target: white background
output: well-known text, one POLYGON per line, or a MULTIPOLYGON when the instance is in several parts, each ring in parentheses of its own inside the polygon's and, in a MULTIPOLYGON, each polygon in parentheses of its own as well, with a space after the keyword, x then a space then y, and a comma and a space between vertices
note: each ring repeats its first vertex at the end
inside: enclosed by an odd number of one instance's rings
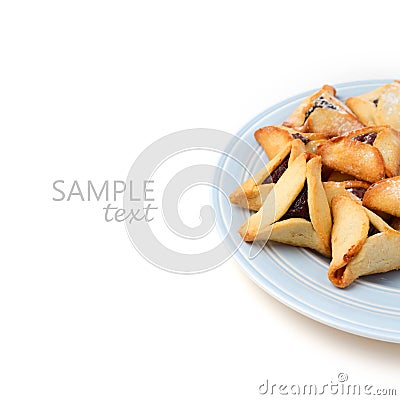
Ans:
POLYGON ((133 249, 122 224, 103 222, 100 203, 53 202, 52 181, 124 179, 135 157, 154 140, 169 133, 188 128, 204 127, 236 132, 252 117, 280 100, 325 83, 384 78, 399 78, 399 16, 395 1, 276 2, 188 1, 115 2, 83 1, 2 2, 0 12, 1 189, 0 364, 0 399, 252 399, 261 398, 256 389, 267 379, 282 383, 328 383, 340 372, 347 372, 353 381, 392 386, 398 383, 400 346, 353 336, 316 323, 285 307, 256 287, 232 260, 210 273, 183 277, 162 271, 145 262, 133 249))

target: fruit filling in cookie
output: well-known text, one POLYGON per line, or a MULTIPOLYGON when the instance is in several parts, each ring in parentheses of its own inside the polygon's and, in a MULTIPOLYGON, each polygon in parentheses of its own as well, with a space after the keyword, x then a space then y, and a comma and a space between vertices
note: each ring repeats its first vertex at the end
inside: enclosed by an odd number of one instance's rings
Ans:
POLYGON ((362 200, 364 196, 367 189, 362 187, 352 187, 350 188, 346 188, 347 191, 353 194, 361 200, 362 200))
POLYGON ((340 111, 339 107, 335 106, 335 105, 328 101, 322 95, 318 97, 318 98, 314 100, 314 104, 313 105, 306 113, 304 122, 306 122, 306 121, 311 114, 318 108, 327 108, 332 109, 338 111, 340 111))
POLYGON ((370 132, 372 133, 363 134, 352 138, 352 140, 358 141, 367 144, 372 145, 375 141, 376 140, 377 134, 376 132, 370 132))
POLYGON ((374 225, 370 223, 368 234, 368 237, 370 237, 376 234, 380 233, 380 232, 374 225))
POLYGON ((276 183, 287 169, 288 168, 289 160, 289 154, 278 167, 264 180, 262 184, 272 183, 276 183))
POLYGON ((231 203, 235 204, 247 209, 258 211, 266 198, 275 185, 285 173, 297 157, 305 152, 305 146, 301 140, 295 139, 285 145, 283 149, 260 170, 240 185, 231 193, 230 198, 231 203))
POLYGON ((293 137, 291 138, 296 139, 300 139, 305 145, 309 143, 310 141, 310 139, 304 136, 299 133, 294 133, 290 135, 293 137))
POLYGON ((304 187, 288 210, 280 220, 285 220, 291 218, 302 218, 310 222, 309 208, 308 203, 308 193, 307 182, 304 187))

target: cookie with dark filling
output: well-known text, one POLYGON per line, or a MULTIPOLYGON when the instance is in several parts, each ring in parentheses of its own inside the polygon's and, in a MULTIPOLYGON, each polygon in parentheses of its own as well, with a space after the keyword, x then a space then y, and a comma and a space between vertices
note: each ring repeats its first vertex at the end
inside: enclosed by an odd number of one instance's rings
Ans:
POLYGON ((396 176, 400 174, 400 133, 388 125, 383 125, 381 126, 373 126, 356 131, 351 132, 347 135, 350 138, 372 146, 379 150, 383 158, 385 166, 385 175, 388 177, 396 176))
POLYGON ((315 153, 317 146, 330 138, 329 134, 319 133, 314 133, 300 132, 294 129, 283 126, 267 126, 257 130, 254 134, 254 137, 263 148, 270 160, 288 143, 296 139, 301 140, 304 144, 307 152, 315 153))
POLYGON ((347 196, 335 196, 332 201, 333 226, 332 231, 332 259, 328 272, 329 279, 337 287, 344 288, 348 286, 361 276, 391 271, 400 268, 400 254, 398 250, 400 243, 400 232, 396 231, 377 215, 364 207, 357 201, 347 196))
POLYGON ((274 186, 274 188, 268 195, 259 211, 251 216, 241 227, 239 231, 244 240, 250 242, 271 240, 295 246, 311 248, 328 257, 331 253, 330 247, 331 215, 327 197, 321 181, 321 158, 309 153, 303 153, 293 162, 274 186))
POLYGON ((331 137, 343 135, 349 131, 362 128, 364 125, 345 104, 335 97, 337 91, 332 86, 324 85, 322 89, 305 99, 295 110, 291 115, 282 125, 292 128, 301 132, 317 132, 321 134, 326 134, 331 137))
POLYGON ((346 102, 348 106, 354 113, 358 117, 360 121, 366 125, 380 125, 387 124, 395 129, 400 130, 400 81, 394 81, 370 92, 359 96, 349 98, 346 102))
POLYGON ((367 190, 370 186, 370 184, 366 182, 354 180, 344 181, 339 182, 333 181, 323 182, 323 184, 329 204, 331 205, 332 201, 334 197, 339 195, 348 197, 361 203, 365 194, 367 190))
POLYGON ((296 139, 287 143, 281 151, 273 158, 260 170, 235 189, 230 196, 231 203, 251 210, 258 211, 260 208, 263 202, 284 173, 299 155, 305 152, 305 146, 301 140, 296 139))
POLYGON ((395 177, 389 178, 381 181, 371 186, 366 192, 363 199, 363 205, 368 208, 377 212, 382 212, 396 217, 400 217, 400 175, 395 177))
POLYGON ((350 132, 344 136, 331 139, 318 147, 317 154, 321 155, 323 164, 339 172, 353 176, 358 179, 370 182, 376 182, 387 177, 397 176, 400 172, 400 134, 389 126, 373 126, 350 132))

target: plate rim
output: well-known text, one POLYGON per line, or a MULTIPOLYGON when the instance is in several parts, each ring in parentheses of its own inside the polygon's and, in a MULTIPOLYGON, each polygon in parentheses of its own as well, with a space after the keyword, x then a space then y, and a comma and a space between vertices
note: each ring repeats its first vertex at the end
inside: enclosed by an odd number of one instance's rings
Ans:
MULTIPOLYGON (((252 267, 248 259, 239 251, 233 251, 231 257, 254 283, 262 289, 268 294, 283 304, 297 312, 311 319, 323 324, 342 331, 371 339, 394 343, 400 343, 400 335, 391 335, 381 329, 374 327, 367 327, 361 328, 357 325, 348 321, 340 320, 333 314, 324 313, 307 304, 300 299, 296 299, 293 295, 276 286, 272 281, 252 267)), ((226 147, 224 152, 229 154, 237 142, 237 138, 241 138, 257 123, 263 118, 290 103, 304 98, 319 90, 318 88, 309 90, 283 100, 275 104, 258 114, 243 126, 234 136, 235 136, 226 147)), ((225 244, 228 248, 235 244, 232 239, 227 243, 229 236, 225 237, 222 227, 226 225, 222 224, 221 211, 218 191, 213 191, 212 200, 216 213, 216 227, 221 238, 225 238, 225 244)), ((395 79, 375 79, 371 80, 363 80, 344 82, 337 84, 332 84, 336 89, 367 86, 374 85, 383 85, 391 82, 395 79)), ((221 177, 221 171, 223 170, 228 158, 222 154, 219 159, 214 178, 214 184, 219 188, 221 177)))

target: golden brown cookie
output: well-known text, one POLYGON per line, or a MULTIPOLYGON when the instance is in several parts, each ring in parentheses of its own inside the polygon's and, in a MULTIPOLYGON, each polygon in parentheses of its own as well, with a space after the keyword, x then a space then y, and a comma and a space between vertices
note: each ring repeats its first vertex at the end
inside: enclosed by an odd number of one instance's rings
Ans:
POLYGON ((256 131, 254 135, 259 144, 262 146, 269 159, 271 159, 288 143, 296 139, 300 139, 305 145, 308 152, 314 153, 319 144, 327 140, 330 136, 326 134, 314 133, 302 133, 291 128, 283 126, 266 126, 256 131))
POLYGON ((366 182, 354 180, 348 181, 339 181, 341 182, 331 181, 323 182, 323 184, 327 197, 329 205, 331 203, 333 198, 338 195, 347 196, 361 203, 366 191, 370 186, 370 184, 366 182))
POLYGON ((317 154, 321 156, 323 164, 339 172, 353 176, 358 179, 370 182, 377 182, 385 177, 385 165, 382 155, 378 149, 368 144, 346 137, 335 137, 317 148, 317 154))
POLYGON ((396 231, 387 224, 378 216, 364 207, 357 201, 347 196, 335 196, 332 201, 333 224, 332 233, 332 260, 328 272, 329 279, 336 287, 345 288, 361 276, 389 271, 400 268, 400 253, 398 249, 400 242, 400 232, 396 231))
POLYGON ((330 248, 331 214, 327 198, 321 179, 321 161, 320 157, 307 153, 302 153, 290 166, 275 185, 274 190, 270 192, 259 211, 251 216, 238 231, 245 241, 264 241, 269 239, 295 246, 311 248, 328 257, 332 254, 330 248))
POLYGON ((267 196, 286 169, 287 169, 299 155, 305 152, 305 148, 303 142, 297 139, 287 143, 281 151, 273 158, 260 170, 235 189, 230 196, 231 203, 247 209, 258 211, 267 196))
POLYGON ((391 178, 385 179, 371 186, 366 192, 363 199, 363 205, 371 210, 384 212, 388 214, 392 215, 396 217, 400 217, 400 176, 391 178))
POLYGON ((335 97, 336 91, 332 86, 324 85, 321 89, 304 100, 295 110, 291 115, 282 125, 292 128, 301 132, 317 132, 321 134, 326 134, 331 137, 343 135, 349 131, 362 128, 364 126, 347 106, 335 97))
POLYGON ((400 130, 400 81, 394 81, 393 83, 387 84, 381 87, 363 95, 349 98, 346 103, 363 124, 367 125, 376 125, 387 124, 395 129, 400 130))
POLYGON ((345 136, 348 138, 369 144, 379 150, 383 158, 385 166, 385 173, 387 177, 391 177, 399 175, 400 171, 400 133, 387 125, 381 126, 373 126, 350 132, 345 136))

